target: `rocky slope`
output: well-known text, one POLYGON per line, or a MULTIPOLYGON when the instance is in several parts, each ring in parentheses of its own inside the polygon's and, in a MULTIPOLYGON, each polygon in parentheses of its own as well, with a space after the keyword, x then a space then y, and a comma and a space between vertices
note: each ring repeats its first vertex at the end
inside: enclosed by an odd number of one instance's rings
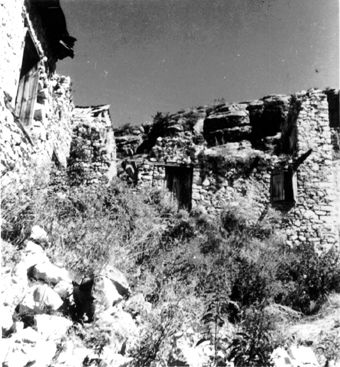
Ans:
MULTIPOLYGON (((142 293, 132 294, 126 277, 117 269, 108 265, 98 273, 77 283, 70 272, 59 264, 53 264, 44 251, 49 242, 48 234, 39 226, 33 226, 29 237, 20 252, 7 242, 2 241, 2 260, 1 315, 2 337, 0 358, 4 367, 47 366, 59 367, 102 366, 162 366, 160 363, 138 359, 139 353, 143 352, 141 346, 146 335, 152 340, 152 330, 146 320, 152 315, 153 305, 145 300, 142 293)), ((293 341, 288 348, 280 347, 272 352, 273 366, 278 367, 305 367, 340 366, 338 350, 340 343, 339 313, 340 295, 334 295, 329 297, 320 314, 316 317, 303 318, 301 314, 282 306, 272 306, 267 310, 278 322, 278 327, 285 330, 286 339, 293 341), (316 357, 312 347, 319 352, 316 357)), ((197 367, 210 366, 214 351, 210 342, 200 342, 200 334, 190 328, 174 331, 171 344, 163 347, 168 350, 167 365, 197 367)), ((221 330, 222 335, 229 338, 238 330, 228 322, 221 330)), ((227 366, 234 366, 231 361, 227 366)))

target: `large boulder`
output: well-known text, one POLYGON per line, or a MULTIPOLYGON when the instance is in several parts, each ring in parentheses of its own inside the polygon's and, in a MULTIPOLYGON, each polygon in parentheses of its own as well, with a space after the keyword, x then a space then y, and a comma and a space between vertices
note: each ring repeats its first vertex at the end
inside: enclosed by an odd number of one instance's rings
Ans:
POLYGON ((57 347, 54 341, 47 341, 42 338, 37 331, 33 330, 30 326, 22 330, 18 333, 13 334, 11 338, 3 339, 1 344, 0 353, 0 361, 2 366, 11 367, 25 367, 29 366, 44 367, 48 367, 51 363, 57 349, 57 347))
POLYGON ((1 273, 1 276, 0 299, 2 300, 2 304, 10 308, 11 313, 13 313, 16 306, 22 299, 28 285, 27 277, 20 277, 10 273, 11 272, 1 273))
POLYGON ((237 110, 239 111, 233 110, 235 111, 229 111, 212 114, 205 119, 204 124, 204 133, 205 133, 222 129, 245 125, 249 125, 249 114, 247 110, 237 110))
POLYGON ((299 346, 293 345, 287 351, 281 347, 275 349, 272 354, 272 359, 274 367, 320 367, 316 357, 312 349, 312 348, 300 345, 299 346))
POLYGON ((63 304, 63 302, 59 295, 51 288, 45 284, 43 285, 38 285, 31 288, 28 291, 21 302, 18 306, 17 310, 19 314, 35 314, 44 312, 49 311, 55 311, 59 309, 63 304))
POLYGON ((139 315, 145 315, 150 314, 152 309, 152 305, 151 303, 146 301, 142 293, 139 293, 134 295, 127 300, 124 305, 124 310, 128 312, 134 317, 138 316, 139 315))
POLYGON ((20 261, 14 268, 13 275, 23 280, 27 278, 27 274, 28 270, 37 264, 49 263, 49 260, 47 256, 41 246, 31 241, 26 241, 24 249, 20 253, 20 261))
POLYGON ((120 302, 123 298, 117 290, 113 282, 108 278, 104 276, 95 276, 92 289, 92 295, 95 307, 95 312, 97 314, 120 302))
POLYGON ((47 243, 48 241, 48 236, 45 230, 39 226, 38 225, 34 225, 31 230, 30 239, 35 242, 39 244, 42 243, 47 243))
POLYGON ((11 308, 7 306, 0 305, 0 323, 2 330, 2 334, 6 334, 5 335, 9 332, 13 325, 13 321, 11 308))
POLYGON ((105 269, 100 272, 100 276, 104 276, 111 280, 119 293, 119 294, 123 296, 123 297, 128 296, 131 294, 131 290, 127 279, 125 275, 119 270, 113 266, 107 266, 105 269))
POLYGON ((68 281, 64 280, 63 280, 59 282, 53 287, 53 290, 63 299, 69 298, 72 295, 73 291, 73 284, 68 281))
POLYGON ((46 283, 54 285, 62 281, 68 282, 70 284, 73 282, 69 273, 66 269, 59 267, 49 262, 41 262, 36 264, 31 268, 29 272, 31 277, 35 278, 35 279, 44 281, 46 283))
POLYGON ((25 246, 22 252, 27 255, 30 254, 44 254, 44 250, 43 249, 40 245, 35 242, 31 240, 29 240, 25 242, 25 246))
POLYGON ((110 345, 108 345, 103 348, 101 355, 100 353, 100 359, 104 365, 104 366, 125 367, 131 366, 131 361, 133 361, 133 357, 128 357, 121 354, 112 352, 112 349, 110 345))
POLYGON ((127 279, 119 270, 112 266, 108 266, 96 275, 83 280, 80 285, 74 284, 73 293, 73 297, 77 310, 80 319, 85 313, 90 321, 93 319, 95 313, 98 314, 120 302, 123 298, 129 296, 131 292, 127 279))
POLYGON ((95 322, 99 330, 107 335, 109 340, 109 343, 112 353, 126 353, 133 348, 136 344, 138 340, 139 336, 139 330, 131 315, 117 307, 112 307, 99 315, 95 322))
POLYGON ((51 340, 58 341, 67 334, 67 330, 73 325, 72 321, 61 316, 42 314, 38 315, 35 315, 34 319, 35 323, 35 327, 38 333, 46 340, 51 340))
POLYGON ((54 362, 53 367, 76 367, 85 366, 84 361, 91 359, 92 351, 83 346, 78 342, 73 339, 65 340, 65 343, 63 343, 63 347, 60 353, 56 358, 54 362))

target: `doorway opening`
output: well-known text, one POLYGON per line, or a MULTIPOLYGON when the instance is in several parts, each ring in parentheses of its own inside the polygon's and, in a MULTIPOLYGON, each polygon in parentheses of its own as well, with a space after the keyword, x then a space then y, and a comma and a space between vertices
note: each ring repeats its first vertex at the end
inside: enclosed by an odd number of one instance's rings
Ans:
POLYGON ((166 185, 167 189, 171 192, 173 196, 177 201, 178 209, 185 209, 190 211, 192 206, 192 190, 193 172, 193 168, 191 167, 169 166, 165 166, 165 175, 166 185))

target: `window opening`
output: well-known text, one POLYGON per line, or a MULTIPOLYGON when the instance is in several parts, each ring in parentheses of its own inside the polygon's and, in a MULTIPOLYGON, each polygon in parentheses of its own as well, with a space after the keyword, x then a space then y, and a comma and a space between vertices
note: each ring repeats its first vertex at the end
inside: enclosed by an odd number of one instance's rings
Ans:
POLYGON ((276 171, 272 173, 271 180, 271 200, 273 204, 293 205, 296 201, 297 187, 296 175, 292 169, 287 169, 289 170, 276 171))

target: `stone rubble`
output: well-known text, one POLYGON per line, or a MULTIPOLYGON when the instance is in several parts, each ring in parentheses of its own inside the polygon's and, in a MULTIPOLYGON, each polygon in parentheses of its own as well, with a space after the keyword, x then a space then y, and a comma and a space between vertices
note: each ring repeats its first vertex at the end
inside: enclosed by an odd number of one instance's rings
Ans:
MULTIPOLYGON (((101 361, 108 364, 113 363, 118 367, 126 366, 132 359, 124 354, 135 345, 139 339, 139 330, 135 320, 136 312, 128 311, 135 299, 126 304, 131 291, 126 277, 117 269, 111 266, 84 282, 82 287, 75 282, 68 271, 51 263, 39 243, 48 243, 48 237, 45 231, 39 226, 34 226, 30 235, 18 257, 18 262, 15 267, 15 271, 11 271, 5 266, 2 270, 1 305, 1 317, 2 339, 0 351, 0 360, 3 366, 12 367, 24 367, 28 365, 32 365, 44 367, 53 366, 81 367, 85 361, 101 361), (82 316, 81 309, 88 308, 92 310, 89 314, 94 322, 88 325, 109 336, 109 344, 99 353, 83 345, 80 338, 74 336, 68 337, 69 333, 75 326, 80 327, 77 320, 73 321, 67 313, 67 308, 74 303, 78 308, 78 315, 82 316)), ((148 302, 143 303, 143 297, 138 297, 139 307, 146 312, 151 312, 151 306, 148 302)))

